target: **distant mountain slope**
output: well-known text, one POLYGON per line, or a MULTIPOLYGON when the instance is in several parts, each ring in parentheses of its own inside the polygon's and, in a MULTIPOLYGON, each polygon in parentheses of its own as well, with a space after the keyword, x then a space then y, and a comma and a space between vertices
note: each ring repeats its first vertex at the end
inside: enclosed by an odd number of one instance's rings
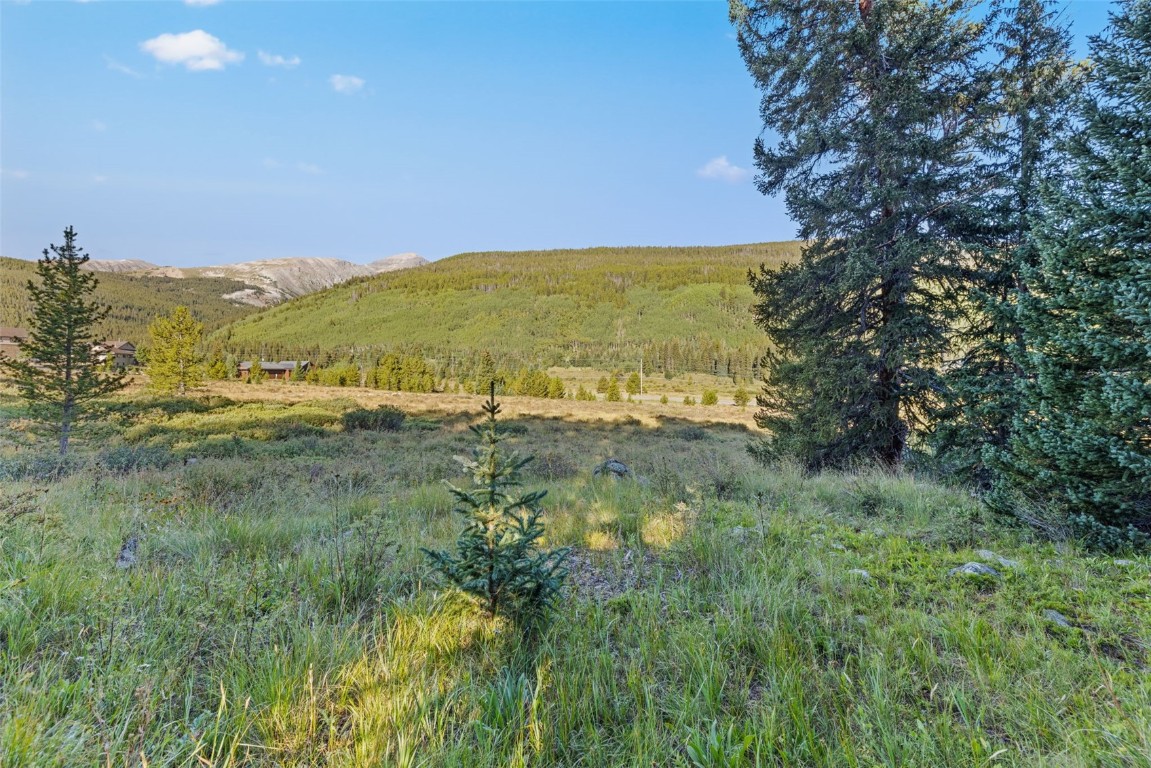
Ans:
MULTIPOLYGON (((155 317, 169 313, 174 306, 184 304, 210 331, 254 311, 256 307, 227 300, 223 296, 247 288, 245 284, 227 278, 203 277, 180 279, 111 271, 98 275, 96 298, 112 307, 112 312, 98 329, 100 337, 131 340, 138 344, 147 339, 147 326, 155 317)), ((0 325, 26 327, 31 308, 26 291, 26 283, 35 277, 36 262, 0 257, 0 325)))
POLYGON ((146 262, 129 260, 115 261, 92 260, 87 266, 95 271, 120 273, 130 271, 143 275, 178 279, 197 278, 226 278, 244 283, 243 287, 224 296, 227 300, 263 307, 330 287, 350 279, 425 264, 426 260, 415 254, 400 254, 365 265, 332 258, 302 257, 262 260, 226 265, 187 268, 159 266, 146 262))
POLYGON ((276 349, 291 352, 346 350, 414 345, 447 353, 489 351, 498 356, 542 359, 573 364, 634 361, 639 353, 647 359, 663 350, 692 350, 700 357, 720 355, 715 350, 739 349, 742 358, 758 357, 766 346, 762 332, 755 327, 748 309, 753 299, 746 273, 765 262, 773 265, 799 258, 798 241, 717 247, 625 248, 462 254, 413 270, 360 278, 249 316, 218 332, 215 340, 240 349, 276 349))

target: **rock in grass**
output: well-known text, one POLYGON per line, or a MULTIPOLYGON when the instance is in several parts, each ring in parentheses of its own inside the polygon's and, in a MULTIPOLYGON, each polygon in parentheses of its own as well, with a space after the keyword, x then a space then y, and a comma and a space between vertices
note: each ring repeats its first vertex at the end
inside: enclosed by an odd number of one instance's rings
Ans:
POLYGON ((861 581, 870 581, 871 577, 870 573, 864 569, 852 569, 848 571, 848 574, 858 577, 861 581))
POLYGON ((993 568, 983 563, 975 562, 970 562, 961 566, 951 569, 947 575, 952 576, 960 575, 967 576, 978 576, 996 578, 1001 578, 1000 573, 993 568))
POLYGON ((1139 564, 1135 561, 1127 559, 1115 559, 1111 561, 1116 566, 1126 567, 1138 565, 1139 564))
POLYGON ((614 458, 609 458, 593 470, 593 476, 607 475, 617 478, 629 477, 632 471, 622 462, 614 458))
POLYGON ((1057 611, 1052 609, 1046 609, 1042 612, 1042 616, 1046 619, 1059 626, 1065 628, 1072 628, 1073 626, 1069 620, 1064 615, 1057 611))
POLYGON ((135 535, 131 535, 122 545, 114 565, 119 569, 129 569, 135 566, 138 560, 138 553, 139 537, 135 535))
POLYGON ((1019 567, 1019 563, 1001 556, 992 551, 984 549, 979 549, 975 554, 981 559, 987 562, 995 562, 1006 568, 1015 568, 1019 567))

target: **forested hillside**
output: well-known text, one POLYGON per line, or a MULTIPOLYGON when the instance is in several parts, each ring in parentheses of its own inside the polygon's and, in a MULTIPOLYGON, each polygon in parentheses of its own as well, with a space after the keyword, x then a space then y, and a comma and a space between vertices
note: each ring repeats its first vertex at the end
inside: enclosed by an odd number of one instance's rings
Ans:
POLYGON ((431 355, 465 355, 485 350, 500 359, 574 365, 635 364, 642 355, 650 371, 737 370, 746 374, 765 349, 763 335, 752 322, 748 271, 762 264, 775 265, 798 258, 798 241, 715 247, 661 248, 622 248, 461 254, 414 270, 361 278, 247 317, 215 334, 214 343, 239 351, 263 349, 268 357, 310 357, 414 346, 431 355))
MULTIPOLYGON (((210 329, 217 328, 254 311, 254 307, 229 301, 221 296, 248 288, 246 284, 231 279, 198 277, 178 279, 154 276, 140 276, 105 272, 98 275, 99 283, 95 293, 96 299, 111 306, 111 314, 98 326, 99 337, 131 340, 138 343, 147 339, 147 327, 155 317, 167 314, 177 305, 184 305, 210 329)), ((35 279, 35 262, 10 258, 0 257, 0 325, 25 327, 30 310, 25 286, 29 279, 35 279)))

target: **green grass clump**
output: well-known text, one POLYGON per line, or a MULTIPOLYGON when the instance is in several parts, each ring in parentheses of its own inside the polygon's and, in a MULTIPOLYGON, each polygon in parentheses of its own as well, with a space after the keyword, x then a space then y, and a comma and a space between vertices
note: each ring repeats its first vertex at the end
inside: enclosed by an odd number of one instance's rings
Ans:
MULTIPOLYGON (((114 467, 97 459, 117 442, 77 451, 77 465, 50 478, 27 474, 0 484, 0 762, 5 766, 137 765, 332 766, 402 765, 1151 766, 1151 560, 1116 560, 1036 541, 988 516, 967 493, 911 476, 871 472, 809 476, 787 467, 765 472, 746 456, 747 431, 718 425, 700 440, 672 420, 662 427, 522 418, 526 433, 506 436, 507 443, 549 458, 546 547, 572 547, 568 588, 551 627, 529 646, 509 624, 490 621, 430 581, 420 547, 449 547, 459 530, 442 477, 465 479, 453 457, 472 445, 462 417, 436 416, 439 427, 383 433, 341 431, 342 405, 315 403, 276 408, 237 403, 154 418, 159 431, 126 446, 168 446, 179 461, 125 460, 114 467), (325 419, 319 433, 280 441, 255 437, 290 413, 325 419), (984 581, 947 575, 985 549, 1017 563, 984 581), (592 477, 592 469, 611 456, 629 465, 633 479, 592 477), (206 442, 231 443, 238 425, 245 454, 208 456, 206 442), (117 556, 134 539, 137 558, 132 568, 117 568, 117 556)), ((4 461, 23 461, 30 448, 5 444, 4 461)))

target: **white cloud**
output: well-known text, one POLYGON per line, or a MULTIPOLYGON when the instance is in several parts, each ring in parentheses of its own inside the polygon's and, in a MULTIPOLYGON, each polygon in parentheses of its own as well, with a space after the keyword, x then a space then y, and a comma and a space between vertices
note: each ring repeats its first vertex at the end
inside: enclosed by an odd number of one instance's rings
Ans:
POLYGON ((290 69, 297 66, 301 63, 301 59, 297 56, 285 57, 281 55, 268 53, 259 49, 258 54, 259 59, 264 65, 272 67, 281 67, 286 69, 290 69))
POLYGON ((219 0, 184 0, 184 4, 191 6, 201 6, 199 7, 215 5, 221 1, 219 0))
POLYGON ((104 59, 108 68, 113 71, 139 79, 144 77, 144 75, 138 72, 108 56, 104 56, 104 59))
POLYGON ((31 175, 26 170, 16 169, 0 169, 0 176, 20 180, 26 179, 31 175))
POLYGON ((314 175, 318 175, 323 173, 322 169, 317 165, 310 163, 299 162, 297 165, 298 170, 302 172, 314 175))
POLYGON ((263 167, 267 169, 277 169, 281 167, 281 163, 277 160, 273 158, 267 157, 262 160, 263 167))
POLYGON ((697 175, 703 178, 719 180, 732 184, 739 183, 750 177, 750 171, 730 163, 724 154, 708 161, 705 165, 697 170, 697 175))
POLYGON ((94 131, 99 132, 105 132, 107 129, 107 124, 101 120, 97 119, 92 119, 89 123, 90 128, 94 131))
POLYGON ((348 75, 335 74, 330 77, 329 81, 334 90, 340 93, 347 94, 352 94, 362 89, 365 84, 365 80, 359 77, 348 75))
POLYGON ((104 175, 94 175, 92 178, 93 183, 97 184, 101 184, 107 181, 108 177, 104 175))
POLYGON ((183 64, 188 71, 223 70, 226 65, 243 61, 244 53, 231 50, 219 39, 202 30, 195 30, 190 32, 178 34, 166 33, 140 43, 141 50, 154 56, 158 61, 168 64, 183 64))

